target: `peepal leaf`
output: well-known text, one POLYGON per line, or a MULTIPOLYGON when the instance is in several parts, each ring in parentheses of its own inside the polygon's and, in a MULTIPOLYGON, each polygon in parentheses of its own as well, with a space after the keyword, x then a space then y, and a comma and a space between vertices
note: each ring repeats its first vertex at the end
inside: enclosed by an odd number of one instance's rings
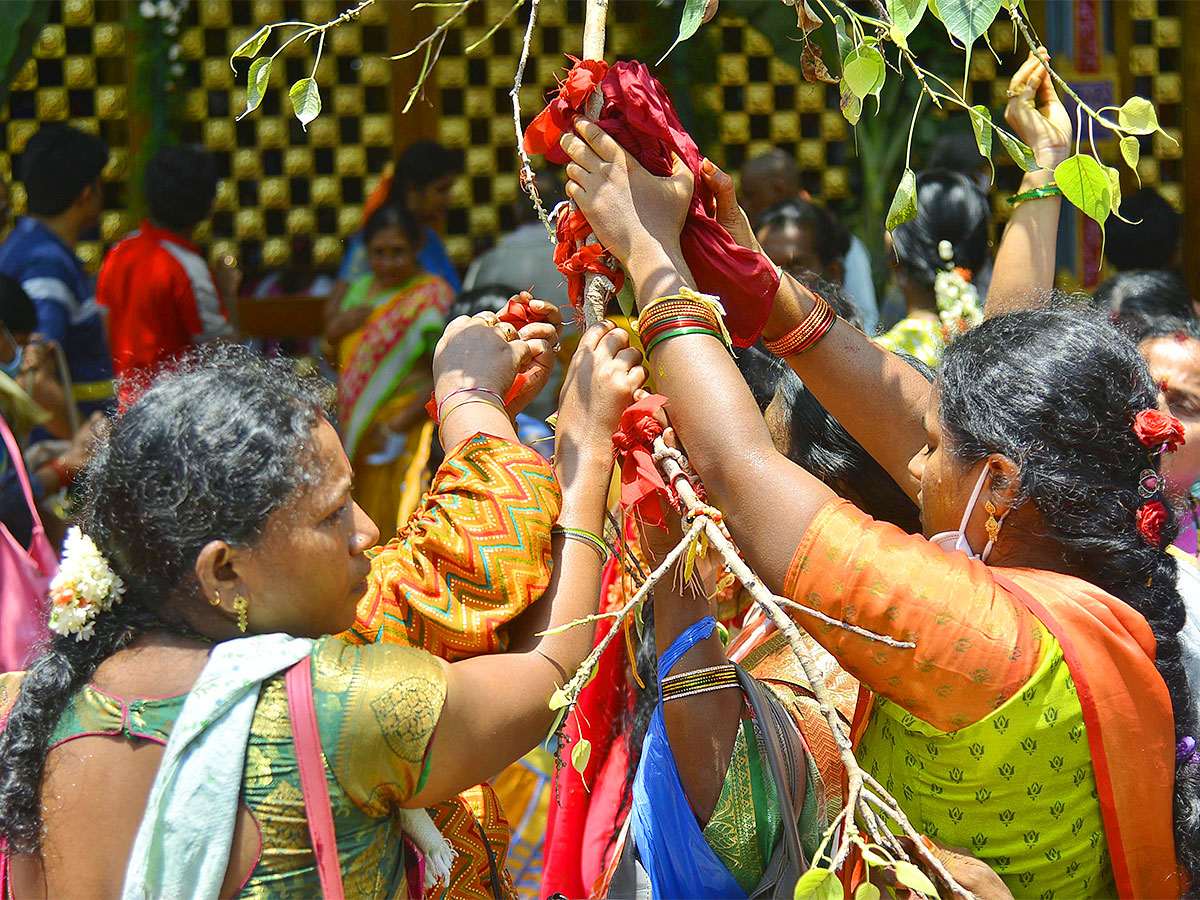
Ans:
POLYGON ((812 41, 805 40, 801 58, 801 74, 807 82, 814 83, 819 82, 831 84, 835 84, 839 82, 838 78, 830 73, 823 60, 819 45, 812 41))
POLYGON ((886 7, 889 15, 895 27, 906 37, 914 30, 923 16, 928 4, 928 0, 887 0, 886 7))
POLYGON ((572 767, 582 776, 590 758, 591 750, 591 744, 589 740, 581 738, 574 746, 571 753, 571 759, 572 767))
POLYGON ((843 900, 844 892, 841 882, 836 873, 828 869, 811 868, 797 881, 794 892, 794 900, 843 900))
POLYGON ((681 19, 678 35, 676 39, 659 60, 657 64, 661 64, 679 44, 691 38, 699 28, 703 21, 703 17, 706 6, 706 0, 686 0, 681 19))
POLYGON ((875 48, 865 45, 861 45, 853 50, 843 61, 843 77, 851 92, 860 99, 879 92, 885 83, 886 67, 882 55, 875 48))
POLYGON ((841 92, 840 107, 844 116, 852 126, 856 125, 861 117, 862 111, 862 101, 851 92, 843 79, 841 87, 841 92))
POLYGON ((1136 96, 1127 100, 1118 110, 1118 123, 1122 129, 1136 135, 1147 135, 1159 130, 1159 125, 1154 107, 1150 101, 1136 96))
POLYGON ((232 60, 236 58, 243 57, 253 58, 263 46, 270 35, 272 30, 272 25, 264 25, 261 29, 235 49, 231 55, 230 63, 232 68, 232 60))
POLYGON ((985 106, 977 105, 969 109, 971 124, 975 135, 977 146, 981 155, 991 163, 992 143, 992 124, 989 110, 985 106))
POLYGON ((1055 169, 1055 180, 1066 199, 1099 224, 1103 231, 1103 226, 1111 211, 1111 189, 1108 176, 1099 162, 1090 156, 1076 154, 1059 164, 1055 169))
POLYGON ((238 117, 239 120, 257 108, 263 100, 269 82, 272 60, 269 56, 253 60, 250 66, 247 78, 247 107, 238 117))
POLYGON ((1132 136, 1122 137, 1119 143, 1122 156, 1129 167, 1136 173, 1140 158, 1140 144, 1136 137, 1132 136))
POLYGON ((903 885, 928 897, 934 898, 938 896, 937 890, 932 882, 915 864, 905 861, 897 861, 891 864, 897 880, 903 885))
POLYGON ((890 205, 885 224, 887 231, 893 231, 898 225, 912 220, 916 215, 917 209, 915 175, 911 169, 906 168, 890 205))
POLYGON ((881 894, 879 888, 869 882, 862 882, 855 891, 854 900, 880 900, 881 894))
POLYGON ((297 118, 306 130, 307 124, 314 120, 321 111, 321 102, 317 82, 310 77, 297 81, 288 92, 297 118))
POLYGON ((1005 149, 1016 164, 1026 172, 1038 171, 1039 167, 1032 151, 1027 145, 1000 128, 996 128, 995 132, 1005 149))
POLYGON ((845 23, 841 16, 835 16, 833 20, 834 24, 839 58, 845 58, 854 50, 854 45, 847 33, 845 27, 845 23))
POLYGON ((949 33, 960 42, 968 52, 976 40, 985 34, 996 17, 1001 5, 1001 0, 939 0, 937 7, 938 12, 949 33))

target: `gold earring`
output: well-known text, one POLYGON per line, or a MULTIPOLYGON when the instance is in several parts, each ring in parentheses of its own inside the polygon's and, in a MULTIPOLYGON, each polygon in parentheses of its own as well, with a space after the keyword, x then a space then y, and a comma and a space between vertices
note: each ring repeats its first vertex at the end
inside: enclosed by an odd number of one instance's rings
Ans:
POLYGON ((997 540, 1001 529, 1001 523, 996 517, 997 509, 992 501, 988 500, 985 504, 985 510, 990 514, 985 523, 985 528, 989 542, 994 544, 997 540))
POLYGON ((238 617, 238 627, 241 633, 247 632, 248 620, 247 614, 248 604, 248 599, 240 593, 234 596, 233 607, 238 617))
POLYGON ((216 607, 220 605, 222 601, 219 591, 214 590, 215 599, 209 599, 208 601, 212 606, 216 607))

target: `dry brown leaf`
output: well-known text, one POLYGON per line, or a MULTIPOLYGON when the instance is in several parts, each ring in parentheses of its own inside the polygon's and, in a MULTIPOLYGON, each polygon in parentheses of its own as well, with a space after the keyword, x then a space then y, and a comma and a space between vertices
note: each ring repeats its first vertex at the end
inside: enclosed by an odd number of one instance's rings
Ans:
POLYGON ((824 22, 813 11, 806 0, 782 0, 784 5, 796 7, 798 25, 804 36, 819 28, 824 22))
POLYGON ((839 84, 839 78, 830 73, 823 61, 820 47, 813 42, 805 40, 801 60, 801 72, 805 80, 811 83, 821 82, 829 84, 839 84))

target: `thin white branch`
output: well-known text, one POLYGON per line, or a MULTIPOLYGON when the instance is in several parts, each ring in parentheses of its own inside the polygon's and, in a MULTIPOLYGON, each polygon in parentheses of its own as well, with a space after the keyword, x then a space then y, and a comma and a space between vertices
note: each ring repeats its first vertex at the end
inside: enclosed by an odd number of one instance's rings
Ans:
POLYGON ((520 105, 520 91, 522 87, 525 68, 531 51, 531 42, 538 15, 540 0, 531 0, 528 23, 525 31, 522 48, 514 78, 514 83, 510 93, 513 109, 513 118, 517 152, 521 162, 519 173, 519 184, 529 195, 539 219, 546 229, 551 243, 555 243, 556 237, 555 228, 544 207, 536 186, 535 176, 529 157, 524 148, 524 139, 520 105))

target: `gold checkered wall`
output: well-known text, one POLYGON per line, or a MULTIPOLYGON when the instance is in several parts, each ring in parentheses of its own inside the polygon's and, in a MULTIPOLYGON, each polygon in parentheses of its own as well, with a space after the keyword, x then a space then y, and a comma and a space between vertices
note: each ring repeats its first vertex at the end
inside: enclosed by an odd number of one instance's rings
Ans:
POLYGON ((1157 134, 1141 137, 1141 155, 1138 171, 1143 183, 1154 185, 1177 210, 1183 211, 1185 198, 1183 129, 1183 4, 1191 0, 1133 0, 1126 4, 1130 22, 1130 45, 1127 52, 1128 93, 1150 98, 1155 104, 1160 122, 1177 144, 1157 134))

